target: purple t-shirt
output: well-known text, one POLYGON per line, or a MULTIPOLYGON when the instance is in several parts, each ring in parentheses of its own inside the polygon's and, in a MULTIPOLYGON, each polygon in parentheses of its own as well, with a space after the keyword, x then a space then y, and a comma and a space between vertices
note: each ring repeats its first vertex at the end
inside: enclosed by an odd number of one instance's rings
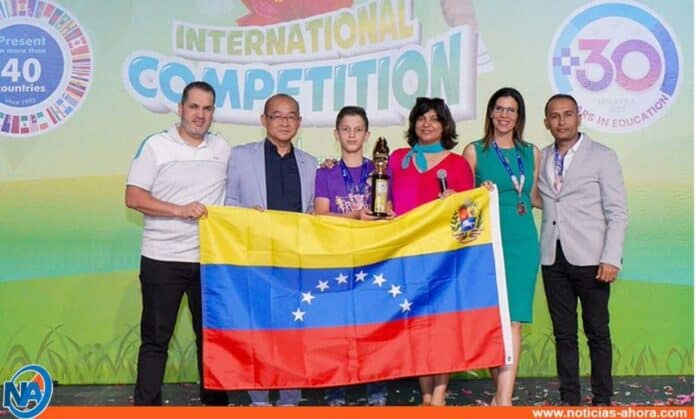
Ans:
POLYGON ((370 207, 370 180, 369 175, 374 169, 374 164, 369 160, 365 159, 363 164, 367 164, 367 179, 365 179, 363 189, 364 193, 359 193, 358 190, 362 172, 362 166, 348 169, 355 185, 354 191, 348 191, 341 170, 340 164, 334 165, 331 169, 321 168, 317 169, 315 184, 315 198, 325 198, 329 199, 330 205, 330 212, 344 214, 370 207))

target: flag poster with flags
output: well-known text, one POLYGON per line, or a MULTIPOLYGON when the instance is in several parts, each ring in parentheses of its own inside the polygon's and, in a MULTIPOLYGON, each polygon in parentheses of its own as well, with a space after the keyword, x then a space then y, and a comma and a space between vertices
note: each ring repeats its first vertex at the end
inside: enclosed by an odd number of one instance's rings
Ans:
POLYGON ((226 207, 208 207, 208 216, 200 221, 205 386, 212 389, 246 389, 303 388, 345 385, 404 377, 454 372, 509 364, 512 360, 506 286, 499 228, 497 195, 480 188, 431 202, 393 220, 361 221, 337 217, 226 207))

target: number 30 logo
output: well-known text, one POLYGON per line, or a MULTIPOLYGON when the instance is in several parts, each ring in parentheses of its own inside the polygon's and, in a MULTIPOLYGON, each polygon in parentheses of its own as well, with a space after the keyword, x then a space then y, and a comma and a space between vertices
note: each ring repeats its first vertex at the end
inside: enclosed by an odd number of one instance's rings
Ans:
POLYGON ((549 55, 551 83, 556 92, 574 94, 580 105, 584 124, 604 132, 626 132, 638 130, 651 124, 663 116, 673 102, 678 91, 681 73, 681 61, 679 49, 671 31, 655 13, 636 4, 623 2, 602 2, 588 5, 575 11, 561 26, 555 36, 549 55))

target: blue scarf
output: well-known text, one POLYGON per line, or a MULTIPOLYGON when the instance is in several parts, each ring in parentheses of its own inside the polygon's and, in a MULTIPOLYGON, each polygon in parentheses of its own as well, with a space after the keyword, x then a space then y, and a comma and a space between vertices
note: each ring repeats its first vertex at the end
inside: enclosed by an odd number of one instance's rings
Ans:
POLYGON ((443 151, 444 147, 442 146, 441 142, 437 142, 432 144, 423 146, 417 143, 411 149, 406 155, 402 161, 402 169, 406 169, 409 165, 411 157, 415 155, 415 166, 421 171, 427 171, 427 162, 425 157, 425 153, 437 153, 443 151))

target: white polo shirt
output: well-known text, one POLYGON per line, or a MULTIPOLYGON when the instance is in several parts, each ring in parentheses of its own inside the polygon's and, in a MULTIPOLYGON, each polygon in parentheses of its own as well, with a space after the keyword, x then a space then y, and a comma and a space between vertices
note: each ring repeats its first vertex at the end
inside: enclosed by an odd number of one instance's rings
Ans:
MULTIPOLYGON (((175 125, 167 131, 152 135, 143 141, 131 165, 126 184, 136 186, 150 192, 153 197, 159 200, 179 205, 183 205, 196 201, 209 205, 223 205, 226 180, 226 169, 230 151, 230 147, 222 137, 208 132, 201 144, 197 146, 188 145, 181 138, 175 125)), ((142 256, 161 261, 200 262, 198 221, 169 217, 158 217, 145 215, 142 242, 142 256)))

